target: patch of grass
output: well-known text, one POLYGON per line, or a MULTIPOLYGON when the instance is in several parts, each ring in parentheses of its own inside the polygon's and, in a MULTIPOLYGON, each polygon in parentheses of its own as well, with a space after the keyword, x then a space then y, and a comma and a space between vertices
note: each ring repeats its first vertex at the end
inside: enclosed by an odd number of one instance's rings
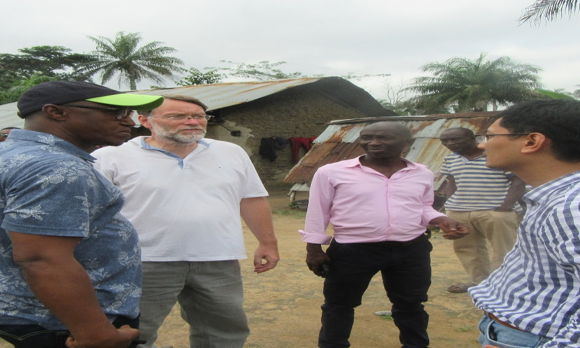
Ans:
POLYGON ((379 318, 383 319, 381 320, 389 321, 393 321, 393 319, 391 315, 380 315, 379 318))
POLYGON ((307 213, 303 211, 283 210, 273 210, 272 213, 277 215, 294 217, 295 218, 301 219, 305 218, 306 214, 307 213))
POLYGON ((461 326, 463 327, 456 328, 455 331, 460 332, 467 332, 472 330, 475 328, 472 326, 461 326))

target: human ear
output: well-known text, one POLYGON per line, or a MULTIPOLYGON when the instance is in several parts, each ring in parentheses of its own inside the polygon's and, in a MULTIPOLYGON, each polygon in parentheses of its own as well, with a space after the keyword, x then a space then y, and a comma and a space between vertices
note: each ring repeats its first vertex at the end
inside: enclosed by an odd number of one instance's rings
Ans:
POLYGON ((139 119, 140 124, 146 128, 151 129, 151 123, 149 122, 149 118, 143 115, 139 114, 138 117, 138 121, 139 119))
POLYGON ((540 133, 531 133, 525 137, 523 146, 521 150, 522 153, 532 153, 537 152, 546 147, 549 141, 550 140, 540 133))
POLYGON ((50 104, 45 104, 42 109, 43 113, 47 115, 51 118, 57 120, 64 120, 67 118, 67 114, 65 110, 59 106, 58 105, 50 104))

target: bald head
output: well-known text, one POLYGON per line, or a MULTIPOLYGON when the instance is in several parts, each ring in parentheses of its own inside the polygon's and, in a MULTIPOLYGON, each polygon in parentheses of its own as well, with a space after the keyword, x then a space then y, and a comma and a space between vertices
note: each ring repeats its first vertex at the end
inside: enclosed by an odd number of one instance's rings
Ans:
POLYGON ((400 124, 393 122, 379 122, 367 126, 361 130, 360 137, 360 146, 366 151, 367 158, 376 159, 388 159, 399 158, 406 147, 411 144, 411 133, 408 128, 400 124))
POLYGON ((412 134, 410 130, 405 126, 398 123, 392 122, 377 122, 379 123, 374 123, 364 127, 361 133, 366 132, 385 132, 397 134, 399 139, 404 140, 408 140, 412 138, 412 134))

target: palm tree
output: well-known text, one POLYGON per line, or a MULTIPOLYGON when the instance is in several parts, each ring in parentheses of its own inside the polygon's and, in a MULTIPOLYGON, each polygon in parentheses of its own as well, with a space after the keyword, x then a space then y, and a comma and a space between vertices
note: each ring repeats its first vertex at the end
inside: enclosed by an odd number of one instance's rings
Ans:
POLYGON ((413 79, 414 85, 410 86, 409 90, 419 92, 420 96, 414 98, 419 109, 430 109, 453 108, 455 112, 468 111, 487 111, 488 104, 493 104, 493 110, 497 110, 498 105, 504 105, 515 102, 535 98, 534 89, 541 87, 538 74, 541 69, 532 65, 515 63, 508 57, 502 57, 491 61, 486 59, 486 54, 482 53, 477 59, 473 60, 458 57, 450 59, 443 63, 432 62, 421 67, 421 71, 434 73, 434 77, 421 77, 413 79))
POLYGON ((530 7, 526 8, 525 13, 520 17, 519 21, 522 23, 531 20, 538 25, 543 18, 548 21, 552 21, 562 16, 564 12, 568 12, 571 16, 573 12, 580 10, 580 7, 577 0, 536 0, 530 7))
POLYGON ((137 82, 148 79, 161 84, 166 77, 173 77, 173 72, 180 72, 185 71, 179 66, 184 63, 178 58, 165 56, 169 53, 175 52, 174 47, 162 46, 162 42, 154 41, 138 47, 139 43, 142 39, 139 33, 130 33, 118 32, 114 40, 103 37, 88 37, 96 43, 96 49, 92 54, 94 59, 84 64, 81 70, 92 76, 92 75, 100 72, 103 85, 118 73, 118 86, 128 82, 131 90, 135 90, 137 82))

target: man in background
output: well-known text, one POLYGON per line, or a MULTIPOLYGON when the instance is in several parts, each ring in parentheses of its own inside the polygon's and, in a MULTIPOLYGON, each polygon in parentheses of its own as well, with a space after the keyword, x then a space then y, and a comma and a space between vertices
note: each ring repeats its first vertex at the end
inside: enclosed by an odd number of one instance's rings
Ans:
POLYGON ((151 131, 151 136, 135 138, 119 147, 110 147, 97 150, 92 154, 98 159, 94 166, 123 192, 127 200, 122 212, 135 226, 139 234, 143 256, 143 294, 141 302, 141 338, 148 342, 140 347, 151 347, 157 338, 157 331, 175 304, 179 302, 183 319, 190 324, 190 347, 205 348, 242 347, 249 333, 248 323, 243 307, 243 291, 239 260, 246 257, 240 215, 259 242, 254 258, 255 272, 261 273, 275 268, 279 258, 267 193, 245 151, 235 144, 204 138, 210 116, 206 114, 207 107, 195 98, 180 96, 166 96, 164 103, 159 108, 139 114, 140 123, 151 131))
POLYGON ((479 148, 473 132, 466 128, 452 128, 441 132, 440 139, 443 145, 453 152, 445 157, 440 173, 447 176, 445 212, 449 217, 462 223, 470 230, 470 234, 453 242, 454 251, 470 278, 470 283, 459 283, 451 286, 446 290, 453 293, 465 293, 469 287, 479 283, 501 265, 505 256, 512 248, 515 243, 518 224, 518 212, 522 211, 517 201, 524 195, 525 183, 510 172, 486 167, 486 156, 483 150, 479 148), (487 245, 488 241, 493 251, 491 260, 487 245))
POLYGON ((138 305, 141 292, 141 270, 138 237, 134 228, 120 213, 124 200, 122 194, 92 167, 93 158, 86 151, 96 145, 119 145, 128 139, 135 124, 131 118, 134 109, 157 107, 164 98, 155 96, 126 95, 102 86, 79 82, 54 81, 37 85, 22 95, 18 101, 19 116, 25 119, 24 130, 12 130, 9 139, 0 146, 0 337, 18 348, 60 348, 64 346, 90 348, 115 348, 136 347, 131 343, 138 335, 138 305))
POLYGON ((411 132, 407 127, 391 122, 379 122, 365 127, 360 134, 360 144, 367 154, 360 157, 323 166, 315 173, 310 190, 308 208, 304 230, 300 231, 303 241, 307 243, 307 264, 310 270, 317 275, 326 277, 323 290, 325 299, 322 309, 322 327, 319 335, 318 346, 322 348, 350 347, 349 339, 354 321, 354 308, 361 304, 362 297, 374 275, 380 271, 388 298, 392 303, 392 317, 400 332, 400 341, 405 348, 426 348, 429 344, 427 329, 429 317, 422 303, 427 301, 427 292, 431 284, 430 243, 430 231, 425 229, 427 225, 439 225, 448 239, 461 238, 467 232, 465 228, 434 209, 433 173, 424 166, 401 158, 402 151, 411 144, 411 132), (334 239, 326 235, 326 229, 330 223, 334 228, 334 239), (331 243, 327 250, 323 252, 321 245, 331 243))
POLYGON ((487 152, 487 167, 512 172, 534 188, 523 197, 528 209, 518 231, 518 239, 514 248, 508 253, 502 266, 481 283, 469 289, 475 305, 486 313, 479 326, 481 332, 480 339, 481 346, 518 347, 580 347, 580 237, 580 112, 580 101, 570 100, 538 100, 517 104, 499 113, 499 119, 490 126, 480 147, 487 152))

